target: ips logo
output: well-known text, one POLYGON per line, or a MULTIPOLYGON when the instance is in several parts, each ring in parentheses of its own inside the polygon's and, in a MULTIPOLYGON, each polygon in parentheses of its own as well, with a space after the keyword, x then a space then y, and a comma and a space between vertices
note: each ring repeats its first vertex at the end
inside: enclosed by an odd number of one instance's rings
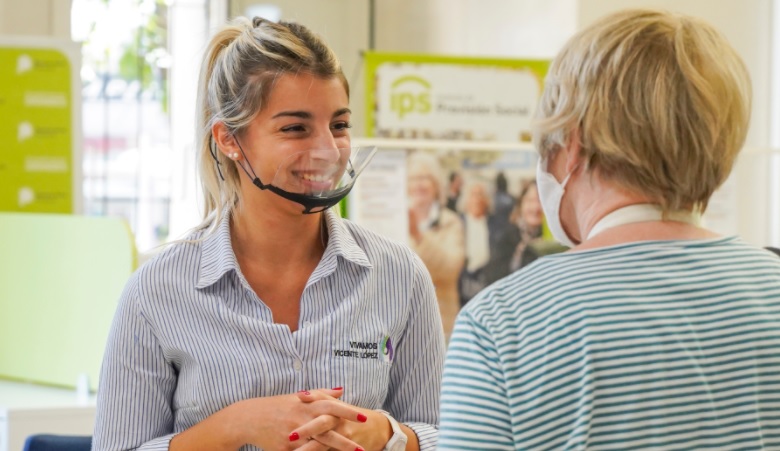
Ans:
POLYGON ((421 77, 412 75, 408 75, 399 78, 392 83, 391 88, 391 110, 395 112, 401 120, 409 113, 427 114, 431 111, 430 94, 430 83, 421 77))

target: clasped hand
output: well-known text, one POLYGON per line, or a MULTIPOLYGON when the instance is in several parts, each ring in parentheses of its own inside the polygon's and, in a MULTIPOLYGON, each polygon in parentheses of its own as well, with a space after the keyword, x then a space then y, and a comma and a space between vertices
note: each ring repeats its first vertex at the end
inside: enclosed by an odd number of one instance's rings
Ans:
POLYGON ((254 412, 242 418, 265 417, 260 426, 255 422, 243 425, 253 431, 247 442, 269 451, 284 450, 317 451, 335 450, 346 451, 381 450, 389 439, 388 431, 389 423, 382 413, 367 409, 362 409, 343 402, 337 399, 343 395, 343 389, 319 389, 321 390, 301 391, 296 394, 246 400, 239 403, 246 403, 244 408, 254 412))

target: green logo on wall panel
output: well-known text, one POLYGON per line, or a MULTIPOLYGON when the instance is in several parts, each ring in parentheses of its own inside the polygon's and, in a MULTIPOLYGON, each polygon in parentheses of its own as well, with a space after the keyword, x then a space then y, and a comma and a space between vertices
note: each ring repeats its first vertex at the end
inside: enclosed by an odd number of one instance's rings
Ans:
POLYGON ((366 135, 393 138, 459 139, 483 141, 528 142, 530 134, 531 114, 535 108, 549 64, 548 60, 508 59, 373 52, 366 52, 363 56, 365 61, 366 121, 366 135))
POLYGON ((48 48, 0 47, 0 116, 7 119, 0 123, 0 140, 3 144, 0 157, 0 211, 73 213, 73 117, 72 69, 70 59, 60 50, 48 48))
POLYGON ((428 81, 421 77, 413 75, 408 75, 400 77, 392 82, 391 101, 391 107, 392 111, 396 112, 400 120, 409 113, 415 112, 419 114, 426 114, 431 111, 430 92, 431 85, 428 81))

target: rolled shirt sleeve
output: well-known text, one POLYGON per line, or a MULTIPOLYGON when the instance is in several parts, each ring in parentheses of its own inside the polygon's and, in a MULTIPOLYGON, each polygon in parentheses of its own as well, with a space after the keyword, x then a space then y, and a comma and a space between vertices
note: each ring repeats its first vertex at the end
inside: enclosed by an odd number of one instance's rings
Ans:
POLYGON ((177 381, 176 371, 166 360, 154 332, 139 307, 139 273, 137 272, 128 282, 121 297, 108 340, 101 370, 100 387, 97 399, 96 423, 93 440, 93 450, 166 450, 173 435, 174 426, 172 400, 177 381))
POLYGON ((438 435, 440 387, 445 349, 444 338, 435 290, 431 281, 430 276, 421 260, 415 256, 415 273, 411 293, 412 297, 408 325, 402 338, 399 343, 390 377, 390 385, 384 407, 400 422, 406 425, 416 433, 422 451, 436 450, 438 435))

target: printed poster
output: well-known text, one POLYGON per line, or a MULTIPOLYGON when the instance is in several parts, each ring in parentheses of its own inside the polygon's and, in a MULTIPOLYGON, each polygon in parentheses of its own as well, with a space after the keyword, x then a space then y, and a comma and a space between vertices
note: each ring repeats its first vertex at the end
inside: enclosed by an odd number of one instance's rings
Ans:
POLYGON ((365 55, 367 131, 368 137, 514 142, 531 142, 530 124, 549 64, 548 60, 531 60, 472 58, 370 52, 365 55))
POLYGON ((2 39, 0 43, 0 118, 0 140, 3 144, 0 155, 0 211, 70 213, 77 211, 80 203, 79 175, 80 171, 80 154, 77 150, 78 131, 79 92, 77 88, 80 83, 78 76, 79 65, 78 48, 75 44, 48 40, 2 39))
POLYGON ((541 92, 549 61, 446 57, 442 56, 368 53, 366 57, 367 115, 367 139, 354 139, 356 145, 378 145, 381 149, 361 176, 350 199, 349 217, 368 228, 410 246, 426 265, 434 282, 445 331, 449 336, 457 311, 482 289, 547 253, 561 251, 561 246, 550 246, 543 225, 544 220, 534 181, 537 156, 531 145, 531 121, 541 92))

